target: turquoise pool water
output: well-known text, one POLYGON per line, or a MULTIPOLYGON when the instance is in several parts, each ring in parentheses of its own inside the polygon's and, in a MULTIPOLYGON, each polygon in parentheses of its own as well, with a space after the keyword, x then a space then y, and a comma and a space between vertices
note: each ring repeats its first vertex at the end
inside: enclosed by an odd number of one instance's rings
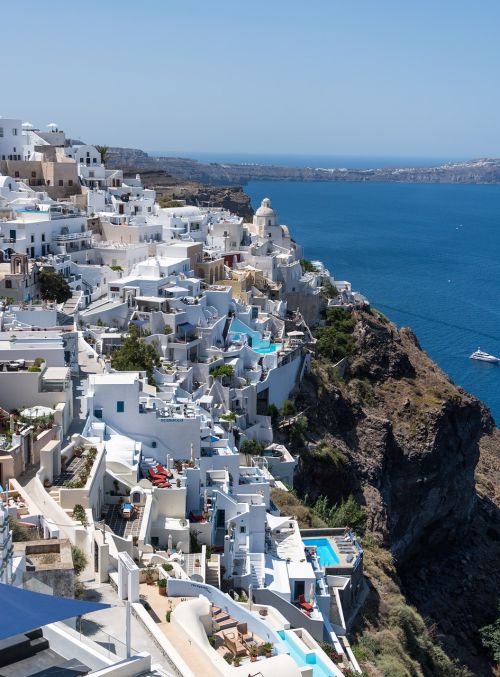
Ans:
POLYGON ((278 631, 278 634, 287 646, 288 652, 298 667, 312 667, 313 671, 313 677, 332 677, 333 673, 317 656, 312 650, 306 654, 298 644, 293 641, 293 632, 278 631))
POLYGON ((340 561, 328 538, 304 538, 303 542, 305 546, 316 546, 319 560, 322 567, 338 565, 340 561))
POLYGON ((269 340, 263 340, 259 331, 253 330, 237 318, 232 320, 230 328, 230 334, 234 340, 241 340, 241 335, 244 334, 249 338, 249 344, 251 343, 251 348, 260 354, 270 354, 275 352, 279 348, 278 344, 270 344, 269 340))
MULTIPOLYGON (((258 347, 252 346, 255 351, 261 354, 270 354, 275 352, 279 348, 278 344, 271 344, 269 345, 264 345, 260 347, 258 347)), ((265 341, 261 343, 265 344, 265 341)))

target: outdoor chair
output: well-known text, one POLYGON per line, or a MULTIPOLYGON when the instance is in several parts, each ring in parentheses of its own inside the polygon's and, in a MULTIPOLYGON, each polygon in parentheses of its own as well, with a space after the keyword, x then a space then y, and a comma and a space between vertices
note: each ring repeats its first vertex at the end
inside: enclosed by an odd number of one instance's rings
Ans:
POLYGON ((314 608, 310 603, 306 602, 305 597, 303 594, 298 597, 300 607, 306 611, 311 612, 314 608))

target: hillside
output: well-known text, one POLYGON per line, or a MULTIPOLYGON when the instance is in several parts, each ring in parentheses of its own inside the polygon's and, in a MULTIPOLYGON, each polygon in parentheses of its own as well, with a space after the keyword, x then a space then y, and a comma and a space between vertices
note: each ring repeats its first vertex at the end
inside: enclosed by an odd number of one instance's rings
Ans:
POLYGON ((188 158, 150 156, 142 150, 127 148, 114 147, 109 149, 107 165, 114 168, 132 167, 141 172, 147 171, 166 172, 172 176, 185 181, 194 181, 211 185, 227 186, 244 184, 252 180, 362 182, 435 183, 450 183, 471 184, 482 183, 493 184, 500 183, 500 159, 480 159, 427 167, 390 167, 367 169, 360 169, 308 167, 290 167, 266 164, 256 164, 204 163, 188 158))
MULTIPOLYGON (((436 642, 442 645, 449 656, 468 666, 475 675, 493 675, 490 660, 479 640, 478 629, 495 620, 500 582, 500 509, 500 435, 487 409, 476 399, 459 388, 428 358, 409 329, 398 329, 377 311, 362 311, 351 321, 339 315, 329 323, 330 329, 319 331, 318 356, 296 399, 296 406, 307 418, 307 429, 302 440, 295 435, 292 446, 301 454, 296 491, 311 507, 323 495, 331 507, 352 493, 367 515, 367 569, 372 586, 372 598, 358 631, 363 634, 388 629, 395 607, 407 600, 426 620, 436 642), (339 378, 328 353, 339 357, 339 349, 349 354, 345 379, 339 378)), ((415 646, 410 653, 408 637, 403 644, 417 665, 372 674, 399 675, 461 674, 457 667, 451 672, 426 665, 427 658, 417 657, 415 646)), ((405 632, 420 634, 421 621, 411 617, 405 632)), ((365 651, 368 658, 375 656, 366 644, 365 651)), ((398 662, 405 663, 394 647, 398 662)), ((400 610, 400 616, 414 613, 400 610)))

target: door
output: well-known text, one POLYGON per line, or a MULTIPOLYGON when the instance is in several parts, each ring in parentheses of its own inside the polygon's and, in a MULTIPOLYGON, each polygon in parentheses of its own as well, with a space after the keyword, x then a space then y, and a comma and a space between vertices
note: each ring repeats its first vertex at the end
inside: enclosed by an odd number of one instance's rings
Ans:
POLYGON ((295 581, 295 592, 294 599, 297 600, 300 596, 305 594, 305 582, 303 581, 295 581))

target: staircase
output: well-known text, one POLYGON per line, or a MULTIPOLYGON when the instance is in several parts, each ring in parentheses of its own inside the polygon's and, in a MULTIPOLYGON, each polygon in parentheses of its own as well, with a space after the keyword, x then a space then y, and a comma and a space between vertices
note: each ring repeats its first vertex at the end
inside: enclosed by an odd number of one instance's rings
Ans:
POLYGON ((260 553, 252 553, 250 556, 250 566, 251 582, 253 589, 260 588, 264 588, 265 578, 265 558, 264 554, 260 553))
POLYGON ((220 556, 215 554, 206 562, 206 574, 205 581, 206 583, 215 587, 220 588, 220 556))
POLYGON ((62 322, 61 324, 74 324, 74 318, 73 316, 78 307, 78 305, 82 297, 82 291, 73 291, 71 297, 63 304, 62 310, 57 313, 58 320, 67 318, 67 322, 62 322))

